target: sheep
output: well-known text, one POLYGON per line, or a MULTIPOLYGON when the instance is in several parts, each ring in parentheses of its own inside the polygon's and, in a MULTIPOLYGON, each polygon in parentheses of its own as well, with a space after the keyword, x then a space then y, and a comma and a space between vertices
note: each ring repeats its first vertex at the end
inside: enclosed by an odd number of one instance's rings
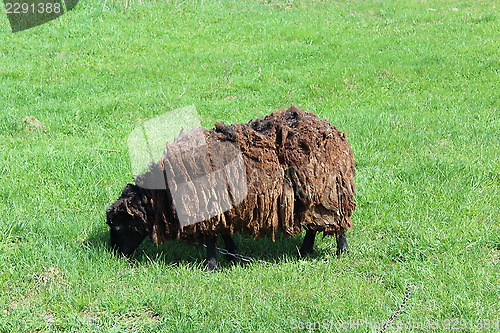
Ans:
POLYGON ((312 252, 315 238, 317 232, 336 237, 337 245, 336 254, 340 256, 347 250, 346 231, 352 227, 351 217, 356 205, 354 201, 355 186, 354 182, 355 168, 353 153, 345 135, 327 121, 292 105, 289 109, 275 112, 262 119, 256 119, 247 123, 228 125, 215 122, 215 128, 207 130, 201 128, 183 132, 172 142, 167 143, 165 153, 158 163, 149 163, 149 171, 134 178, 136 184, 127 184, 118 200, 112 204, 106 212, 112 248, 120 254, 130 256, 148 235, 157 246, 169 240, 179 239, 206 244, 207 249, 206 270, 217 269, 216 252, 217 235, 222 236, 226 250, 234 254, 238 248, 230 235, 236 232, 252 235, 256 238, 269 235, 274 242, 275 232, 283 232, 286 237, 301 233, 303 227, 307 232, 299 251, 302 257, 312 252))

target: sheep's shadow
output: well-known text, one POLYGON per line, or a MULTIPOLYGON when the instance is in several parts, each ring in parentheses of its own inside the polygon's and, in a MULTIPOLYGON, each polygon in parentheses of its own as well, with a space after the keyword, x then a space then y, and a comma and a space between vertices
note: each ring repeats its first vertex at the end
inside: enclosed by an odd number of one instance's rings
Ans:
MULTIPOLYGON (((306 232, 290 237, 286 237, 281 234, 276 234, 274 242, 268 237, 262 237, 258 239, 254 239, 250 236, 242 234, 235 234, 232 236, 238 247, 238 254, 252 259, 252 261, 263 261, 278 264, 281 262, 291 260, 307 260, 324 256, 331 251, 319 246, 322 237, 317 237, 316 244, 314 251, 306 257, 301 258, 299 250, 306 232)), ((162 262, 168 265, 173 265, 186 264, 190 265, 203 266, 206 256, 206 248, 201 244, 189 244, 182 240, 167 241, 166 243, 158 247, 147 237, 135 252, 131 259, 134 262, 139 263, 151 261, 155 261, 162 262)), ((111 255, 119 256, 111 251, 109 232, 101 229, 88 237, 85 243, 87 247, 96 248, 101 248, 105 247, 111 255)), ((217 257, 220 268, 229 267, 233 265, 244 265, 249 262, 239 259, 230 261, 222 254, 218 252, 217 257)), ((223 248, 223 240, 219 238, 217 246, 223 248)))
MULTIPOLYGON (((305 259, 306 260, 324 256, 327 250, 316 247, 313 253, 304 258, 300 258, 299 249, 302 243, 305 233, 286 238, 282 235, 277 235, 274 242, 268 237, 263 237, 256 240, 251 236, 240 234, 232 235, 238 247, 238 254, 242 256, 247 257, 253 262, 266 262, 276 264, 284 261, 305 259)), ((178 264, 185 263, 203 266, 206 256, 206 248, 201 244, 194 244, 190 245, 181 240, 167 242, 157 248, 151 241, 147 240, 143 242, 136 252, 135 259, 139 261, 150 260, 160 260, 168 264, 178 264)), ((234 265, 245 265, 249 262, 241 259, 229 261, 223 253, 218 253, 217 256, 218 263, 220 268, 225 268, 234 265)), ((225 248, 221 238, 216 245, 221 249, 225 248)))

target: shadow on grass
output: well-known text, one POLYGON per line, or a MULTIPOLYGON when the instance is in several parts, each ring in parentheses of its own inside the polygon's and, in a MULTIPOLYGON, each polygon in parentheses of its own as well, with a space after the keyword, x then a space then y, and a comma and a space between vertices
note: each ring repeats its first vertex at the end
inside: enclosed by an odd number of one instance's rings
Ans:
MULTIPOLYGON (((301 258, 298 250, 302 243, 305 232, 288 238, 277 233, 275 243, 268 237, 263 237, 256 240, 251 236, 240 234, 234 234, 233 238, 238 247, 238 254, 252 258, 255 261, 266 261, 274 264, 278 264, 283 261, 294 260, 306 260, 323 257, 332 251, 326 249, 320 248, 316 245, 321 242, 321 235, 318 235, 314 252, 305 258, 301 258)), ((131 259, 135 263, 154 261, 162 262, 168 265, 192 265, 203 267, 206 256, 206 248, 201 244, 189 244, 182 240, 167 241, 165 244, 156 247, 150 239, 146 238, 136 251, 131 259)), ((109 237, 109 233, 102 230, 93 234, 86 240, 85 245, 91 248, 101 248, 106 247, 111 253, 109 237)), ((228 261, 223 254, 218 253, 217 258, 220 268, 225 268, 236 264, 244 266, 246 262, 242 260, 228 261)), ((219 239, 217 247, 223 248, 223 244, 222 239, 219 239)))

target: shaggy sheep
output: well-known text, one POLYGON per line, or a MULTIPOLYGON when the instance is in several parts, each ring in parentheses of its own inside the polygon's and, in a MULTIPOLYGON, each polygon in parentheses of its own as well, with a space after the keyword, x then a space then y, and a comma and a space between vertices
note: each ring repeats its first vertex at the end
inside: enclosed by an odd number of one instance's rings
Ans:
POLYGON ((217 267, 215 246, 217 235, 221 235, 229 252, 236 253, 236 245, 230 236, 235 232, 250 234, 257 238, 267 234, 274 241, 275 232, 281 232, 288 236, 300 233, 303 227, 307 230, 300 250, 301 256, 312 252, 316 232, 336 236, 338 256, 347 249, 345 233, 352 225, 351 216, 355 208, 354 195, 355 190, 354 181, 355 165, 352 151, 344 134, 326 120, 292 106, 289 110, 275 112, 262 119, 253 120, 245 124, 226 125, 217 122, 214 129, 183 132, 171 143, 167 143, 166 152, 159 162, 149 164, 150 171, 134 178, 136 185, 128 184, 117 201, 107 209, 107 223, 110 227, 111 245, 120 253, 127 256, 133 253, 148 234, 156 245, 161 244, 168 240, 179 239, 203 243, 207 246, 207 269, 211 270, 217 267), (162 184, 151 186, 157 180, 159 174, 162 184))

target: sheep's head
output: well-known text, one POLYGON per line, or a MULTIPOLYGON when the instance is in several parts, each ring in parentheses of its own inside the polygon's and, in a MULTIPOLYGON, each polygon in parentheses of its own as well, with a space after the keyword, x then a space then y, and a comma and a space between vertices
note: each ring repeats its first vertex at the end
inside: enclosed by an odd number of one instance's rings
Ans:
POLYGON ((110 227, 110 238, 112 248, 122 255, 129 256, 134 252, 148 234, 147 221, 147 215, 146 208, 147 200, 141 188, 132 184, 128 184, 124 189, 119 199, 109 207, 106 212, 107 218, 107 223, 110 227))

